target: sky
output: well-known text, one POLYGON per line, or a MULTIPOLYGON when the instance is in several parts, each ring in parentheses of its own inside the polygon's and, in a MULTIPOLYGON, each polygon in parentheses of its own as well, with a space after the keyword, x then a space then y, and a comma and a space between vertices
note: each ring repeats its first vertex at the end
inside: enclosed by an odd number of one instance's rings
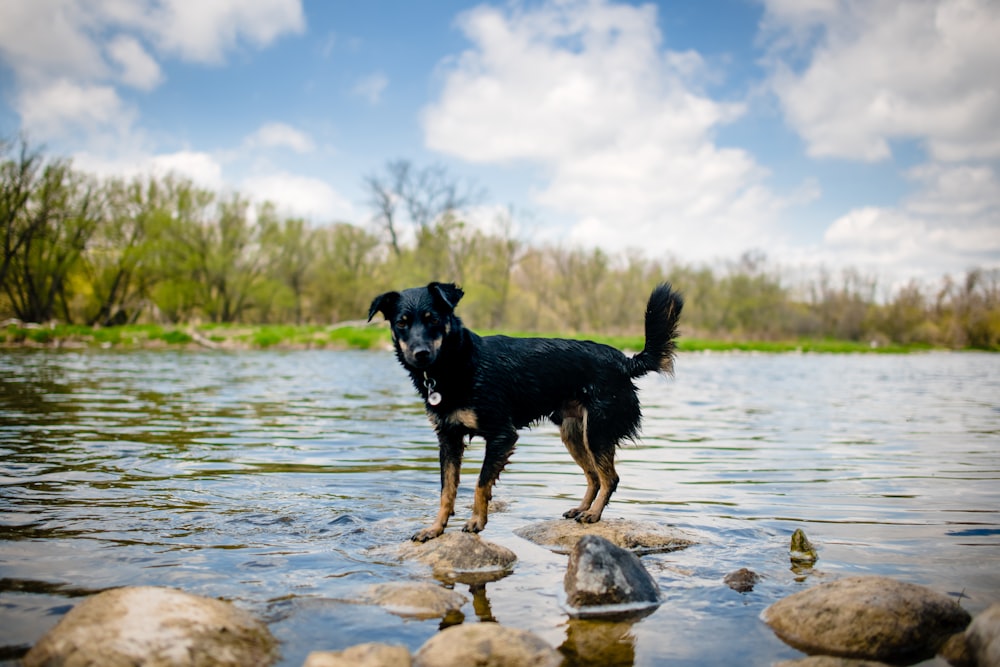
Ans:
POLYGON ((854 268, 889 285, 1000 266, 1000 3, 995 0, 678 0, 649 3, 596 0, 467 1, 219 0, 5 0, 0 3, 0 137, 24 135, 48 154, 71 157, 77 167, 104 176, 177 173, 205 187, 274 202, 282 213, 322 224, 338 221, 370 226, 373 214, 363 180, 401 158, 418 167, 443 166, 454 180, 487 193, 467 215, 472 224, 491 225, 503 211, 512 217, 514 233, 531 243, 631 252, 692 264, 726 264, 750 250, 791 271, 854 268))

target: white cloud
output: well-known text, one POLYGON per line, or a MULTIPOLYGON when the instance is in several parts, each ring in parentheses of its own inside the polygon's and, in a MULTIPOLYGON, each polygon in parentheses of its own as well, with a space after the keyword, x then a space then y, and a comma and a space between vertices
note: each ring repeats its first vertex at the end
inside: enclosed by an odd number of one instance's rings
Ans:
POLYGON ((245 139, 244 145, 250 148, 286 148, 298 153, 306 153, 311 152, 316 148, 309 135, 285 123, 274 122, 265 124, 245 139))
POLYGON ((305 19, 300 0, 219 0, 197 2, 190 0, 162 0, 150 4, 146 22, 147 29, 152 32, 161 49, 191 61, 213 63, 222 62, 226 51, 236 48, 245 40, 257 48, 266 46, 286 32, 299 33, 305 29, 305 19))
POLYGON ((144 90, 150 90, 158 86, 163 79, 162 73, 158 64, 134 37, 119 35, 110 41, 107 47, 108 56, 121 68, 121 81, 130 86, 144 90))
POLYGON ((128 128, 134 120, 135 112, 122 101, 113 87, 105 85, 80 84, 66 79, 57 79, 43 86, 36 86, 24 92, 19 101, 19 108, 22 118, 22 127, 32 135, 48 138, 65 138, 74 133, 102 133, 111 128, 128 128))
POLYGON ((199 187, 214 191, 224 190, 223 168, 219 161, 211 154, 199 151, 182 150, 177 152, 154 155, 138 153, 112 158, 87 152, 80 152, 73 156, 74 164, 85 171, 104 177, 114 177, 129 178, 151 175, 161 177, 170 175, 189 180, 199 187))
POLYGON ((301 217, 321 222, 353 219, 355 215, 352 205, 326 182, 320 179, 283 172, 274 172, 247 177, 242 184, 241 191, 248 193, 258 202, 270 201, 275 204, 279 213, 301 217))
POLYGON ((352 90, 352 94, 365 100, 372 105, 378 104, 385 89, 388 85, 388 79, 382 72, 377 72, 359 80, 352 90))
POLYGON ((744 113, 742 105, 717 102, 699 93, 697 82, 707 69, 698 53, 664 51, 656 24, 656 7, 570 1, 545 4, 528 10, 517 4, 506 12, 485 5, 463 14, 458 24, 473 46, 454 60, 442 64, 443 88, 439 99, 422 113, 427 146, 473 162, 500 163, 527 161, 541 165, 550 180, 537 194, 538 203, 579 221, 571 235, 580 242, 615 249, 638 245, 652 252, 672 251, 706 258, 728 255, 759 243, 758 237, 784 203, 761 184, 767 174, 746 151, 715 145, 714 130, 744 113))
POLYGON ((889 158, 894 140, 914 139, 924 144, 933 158, 940 160, 988 159, 1000 157, 1000 135, 995 131, 1000 114, 1000 50, 996 47, 1000 28, 1000 4, 992 0, 873 0, 869 2, 825 1, 810 10, 786 0, 765 0, 767 29, 773 42, 773 85, 789 122, 806 140, 810 154, 873 161, 889 158), (790 43, 801 44, 802 40, 782 38, 807 31, 814 36, 804 69, 793 66, 802 52, 786 50, 790 43))
MULTIPOLYGON (((14 73, 13 107, 22 115, 22 123, 39 140, 62 138, 85 129, 106 141, 109 134, 120 132, 120 139, 139 136, 132 126, 138 120, 134 108, 123 104, 117 86, 122 85, 149 91, 164 81, 159 61, 143 44, 152 46, 158 57, 176 56, 189 61, 217 64, 223 61, 226 53, 245 44, 258 48, 266 46, 283 34, 304 31, 305 21, 300 0, 209 0, 198 2, 183 0, 35 0, 0 2, 0 62, 14 73), (75 108, 81 115, 70 113, 75 108)), ((84 134, 77 137, 80 144, 91 138, 84 134)))

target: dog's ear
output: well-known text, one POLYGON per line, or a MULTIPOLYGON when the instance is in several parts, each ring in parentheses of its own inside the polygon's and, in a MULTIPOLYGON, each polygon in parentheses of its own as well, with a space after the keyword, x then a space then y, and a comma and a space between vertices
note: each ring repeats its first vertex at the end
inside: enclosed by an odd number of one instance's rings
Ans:
POLYGON ((453 283, 441 283, 433 282, 426 286, 435 302, 439 307, 443 306, 447 311, 453 311, 464 294, 463 290, 453 283))
POLYGON ((376 297, 372 302, 369 311, 368 320, 370 323, 376 312, 381 312, 388 321, 393 318, 401 296, 399 292, 393 291, 384 293, 376 297))

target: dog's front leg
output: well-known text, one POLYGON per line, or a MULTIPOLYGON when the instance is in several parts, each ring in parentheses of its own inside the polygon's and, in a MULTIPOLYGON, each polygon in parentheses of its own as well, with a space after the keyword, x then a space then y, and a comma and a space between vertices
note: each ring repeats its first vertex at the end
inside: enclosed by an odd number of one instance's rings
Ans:
POLYGON ((463 527, 464 532, 478 533, 486 527, 488 514, 488 504, 492 497, 492 488, 506 464, 515 447, 517 439, 517 431, 511 426, 509 429, 493 436, 487 437, 485 458, 474 494, 473 514, 463 527))
POLYGON ((440 506, 436 519, 432 526, 421 530, 414 534, 411 539, 418 542, 425 542, 442 534, 448 522, 450 516, 454 514, 454 508, 460 476, 460 468, 465 445, 463 436, 456 432, 438 433, 441 485, 440 506))

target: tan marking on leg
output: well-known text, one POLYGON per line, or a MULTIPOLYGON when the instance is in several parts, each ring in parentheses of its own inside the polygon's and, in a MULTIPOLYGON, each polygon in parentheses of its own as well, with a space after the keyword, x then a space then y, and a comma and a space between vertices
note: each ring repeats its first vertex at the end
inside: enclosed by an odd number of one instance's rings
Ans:
POLYGON ((575 518, 590 508, 593 501, 598 492, 599 480, 596 464, 587 445, 584 424, 585 410, 579 410, 580 417, 566 417, 567 412, 560 427, 560 435, 564 444, 576 463, 582 468, 587 480, 587 489, 579 505, 563 514, 564 518, 575 518))
POLYGON ((448 415, 447 420, 452 423, 456 424, 460 424, 471 430, 476 430, 478 427, 478 421, 476 413, 471 409, 460 409, 454 411, 448 415))
POLYGON ((466 523, 463 528, 463 532, 480 533, 485 527, 488 520, 488 505, 492 496, 490 487, 477 485, 474 494, 473 511, 472 516, 466 523))
POLYGON ((454 508, 460 476, 460 465, 449 465, 443 472, 442 479, 443 484, 440 499, 439 511, 433 524, 429 527, 417 532, 411 539, 418 542, 425 542, 442 534, 450 518, 454 513, 454 508))

